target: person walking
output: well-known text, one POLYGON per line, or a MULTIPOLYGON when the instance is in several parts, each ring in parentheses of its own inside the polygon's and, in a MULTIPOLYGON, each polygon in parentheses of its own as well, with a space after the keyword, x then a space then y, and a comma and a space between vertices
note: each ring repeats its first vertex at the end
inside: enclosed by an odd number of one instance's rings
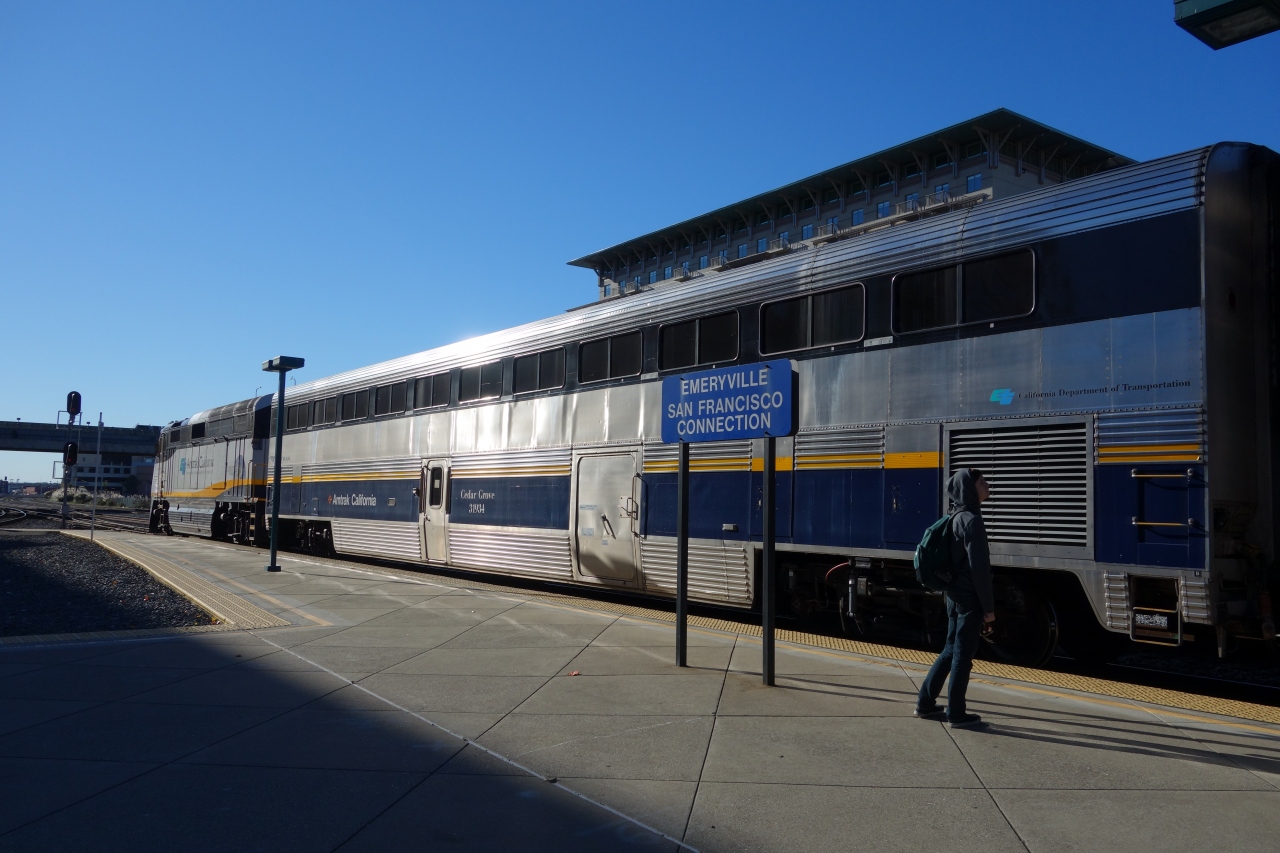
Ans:
POLYGON ((980 505, 990 497, 990 488, 979 469, 967 468, 956 472, 948 482, 947 492, 951 505, 951 555, 956 575, 945 595, 948 623, 945 646, 931 667, 920 689, 914 716, 927 719, 945 718, 952 728, 971 727, 981 725, 981 716, 966 711, 966 693, 974 655, 984 626, 995 620, 993 591, 988 542, 980 505), (945 709, 937 704, 937 699, 948 676, 950 685, 945 709))

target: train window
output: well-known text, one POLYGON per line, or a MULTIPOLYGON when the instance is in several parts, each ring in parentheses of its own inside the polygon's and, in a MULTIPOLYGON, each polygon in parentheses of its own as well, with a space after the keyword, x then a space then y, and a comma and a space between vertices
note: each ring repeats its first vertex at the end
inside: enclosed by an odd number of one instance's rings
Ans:
POLYGON ((449 404, 450 400, 450 374, 446 372, 437 374, 432 377, 432 389, 431 404, 434 406, 444 406, 449 404))
POLYGON ((181 428, 178 428, 170 430, 168 440, 172 443, 180 441, 181 433, 181 428))
POLYGON ((805 348, 808 344, 807 340, 808 312, 808 297, 800 297, 767 304, 762 307, 762 326, 761 353, 766 354, 783 352, 805 348))
POLYGON ((770 354, 859 341, 864 335, 865 293, 863 284, 859 283, 807 296, 798 297, 764 305, 761 312, 762 328, 761 354, 770 354))
POLYGON ((400 413, 405 411, 406 407, 406 399, 407 383, 401 382, 390 386, 391 391, 390 408, 390 413, 400 413))
POLYGON ((430 508, 440 508, 443 500, 444 486, 444 476, 442 467, 433 466, 429 470, 429 483, 428 500, 430 508))
POLYGON ((1003 255, 964 262, 960 265, 895 276, 893 280, 893 330, 898 334, 950 326, 1023 316, 1033 312, 1035 299, 1034 276, 1034 255, 1029 249, 1003 255))
POLYGON ((956 265, 943 268, 894 276, 892 288, 892 323, 894 332, 899 334, 954 325, 957 323, 957 292, 958 278, 956 265))
POLYGON ((338 405, 338 399, 336 396, 325 399, 325 410, 324 423, 333 423, 337 421, 338 405))
POLYGON ((514 393, 519 394, 531 392, 538 390, 538 374, 539 360, 537 355, 530 355, 514 359, 514 393))
POLYGON ((736 360, 738 353, 738 316, 736 310, 698 319, 698 364, 709 364, 736 360))
POLYGON ((502 392, 503 368, 501 360, 483 365, 481 369, 481 379, 480 398, 486 398, 499 397, 502 392))
POLYGON ((637 375, 641 372, 643 360, 642 333, 638 332, 617 336, 610 339, 609 377, 614 378, 637 375))
POLYGON ((502 363, 500 361, 461 369, 459 392, 459 402, 464 402, 487 398, 496 397, 501 394, 502 374, 502 363))
POLYGON ((539 373, 538 386, 539 390, 545 390, 563 387, 565 380, 565 349, 561 347, 551 350, 545 351, 539 354, 539 373))
POLYGON ((384 385, 376 388, 374 393, 375 399, 374 412, 375 416, 387 415, 391 410, 391 385, 384 385))
POLYGON ((564 348, 557 348, 515 359, 514 391, 518 394, 563 387, 564 382, 564 348))
POLYGON ((859 284, 812 295, 811 346, 824 346, 859 341, 864 335, 864 288, 859 284))
POLYGON ((363 419, 368 417, 368 391, 362 390, 357 392, 349 393, 342 396, 341 405, 341 417, 342 421, 363 419))
POLYGON ((609 347, 609 338, 599 340, 583 343, 580 348, 579 382, 588 383, 608 379, 609 347))
POLYGON ((299 404, 286 407, 286 430, 294 430, 306 428, 309 424, 310 404, 299 404))
POLYGON ((206 428, 206 424, 201 423, 191 425, 191 437, 193 440, 203 438, 205 437, 206 428))
POLYGON ((686 367, 696 364, 697 344, 697 321, 689 321, 663 326, 660 331, 660 368, 664 370, 686 367))
POLYGON ((1034 309, 1034 256, 1030 249, 1014 253, 967 262, 962 265, 962 322, 969 323, 1027 315, 1034 309))

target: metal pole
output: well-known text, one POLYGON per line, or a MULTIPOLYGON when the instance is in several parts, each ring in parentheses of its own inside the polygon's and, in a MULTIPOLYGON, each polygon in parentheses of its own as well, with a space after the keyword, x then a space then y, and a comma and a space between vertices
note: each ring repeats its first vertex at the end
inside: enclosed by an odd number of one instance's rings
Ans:
MULTIPOLYGON (((61 525, 62 529, 66 529, 68 524, 69 512, 67 501, 68 475, 68 467, 65 462, 64 457, 64 471, 63 478, 61 516, 61 525)), ((70 438, 73 416, 69 416, 68 429, 68 436, 70 438)))
POLYGON ((101 412, 100 412, 98 424, 97 439, 97 464, 95 467, 95 482, 93 496, 93 504, 91 510, 91 541, 94 540, 96 524, 96 508, 99 491, 99 485, 102 465, 101 442, 103 421, 101 412))
POLYGON ((774 640, 775 618, 775 520, 776 508, 775 481, 776 459, 776 438, 771 436, 765 439, 764 457, 762 523, 763 540, 762 557, 762 677, 764 686, 773 686, 775 682, 774 673, 775 667, 774 640))
POLYGON ((688 442, 680 442, 677 484, 677 567, 676 590, 676 662, 678 667, 687 667, 687 614, 688 578, 689 501, 689 464, 690 446, 688 442))
POLYGON ((279 373, 279 388, 277 400, 275 458, 270 531, 270 556, 269 565, 265 568, 269 572, 277 572, 281 570, 277 563, 278 523, 280 500, 282 464, 282 441, 285 428, 285 409, 284 404, 286 377, 286 372, 282 369, 279 373))

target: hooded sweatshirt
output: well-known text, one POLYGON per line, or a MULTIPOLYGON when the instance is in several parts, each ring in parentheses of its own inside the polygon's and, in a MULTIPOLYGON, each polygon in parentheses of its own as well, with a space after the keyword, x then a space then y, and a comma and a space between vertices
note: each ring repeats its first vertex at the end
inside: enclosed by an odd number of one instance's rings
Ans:
POLYGON ((967 467, 956 472, 948 482, 947 492, 954 515, 952 522, 952 561, 960 568, 955 583, 958 588, 973 591, 976 595, 984 613, 994 613, 994 600, 988 541, 982 516, 976 483, 967 467))

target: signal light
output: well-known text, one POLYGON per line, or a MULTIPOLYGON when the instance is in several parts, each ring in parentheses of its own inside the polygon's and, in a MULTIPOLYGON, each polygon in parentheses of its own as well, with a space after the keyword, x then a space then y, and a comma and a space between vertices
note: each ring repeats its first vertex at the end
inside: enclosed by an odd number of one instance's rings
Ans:
POLYGON ((72 420, 81 413, 81 393, 74 391, 68 393, 67 397, 66 410, 72 420))
POLYGON ((63 456, 64 466, 74 466, 78 458, 78 446, 75 441, 65 442, 63 456))

